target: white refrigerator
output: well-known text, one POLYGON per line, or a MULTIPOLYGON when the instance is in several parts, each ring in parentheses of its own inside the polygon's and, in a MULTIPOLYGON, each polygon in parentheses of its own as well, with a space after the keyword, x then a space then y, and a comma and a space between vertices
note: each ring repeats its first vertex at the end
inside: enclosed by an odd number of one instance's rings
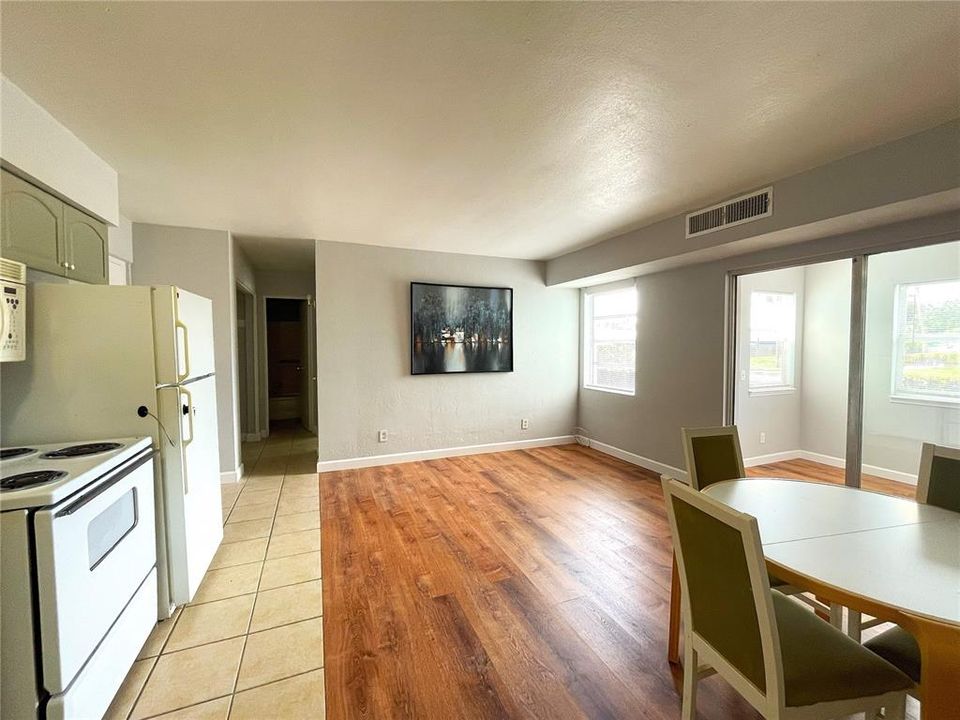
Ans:
POLYGON ((151 436, 160 452, 155 487, 157 516, 158 616, 163 620, 176 607, 192 600, 222 538, 222 526, 212 307, 210 300, 175 287, 34 284, 28 287, 27 354, 25 362, 4 364, 0 373, 0 445, 5 447, 48 442, 97 440, 104 437, 151 436))

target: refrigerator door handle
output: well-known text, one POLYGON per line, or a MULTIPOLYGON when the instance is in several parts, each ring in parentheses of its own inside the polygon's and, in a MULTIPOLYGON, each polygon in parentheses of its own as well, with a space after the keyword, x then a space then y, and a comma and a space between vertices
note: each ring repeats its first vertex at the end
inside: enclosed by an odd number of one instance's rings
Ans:
MULTIPOLYGON (((182 451, 186 452, 186 448, 194 441, 194 410, 192 396, 191 392, 185 387, 181 387, 177 390, 186 397, 186 404, 183 405, 183 413, 188 417, 189 438, 183 440, 181 444, 182 451)), ((189 492, 189 484, 187 467, 188 463, 184 462, 183 467, 183 491, 186 496, 189 492)))
POLYGON ((176 328, 182 332, 182 344, 183 354, 184 372, 180 373, 177 367, 177 373, 178 381, 182 381, 188 378, 190 374, 189 351, 189 332, 186 324, 177 319, 175 323, 176 328))
POLYGON ((176 330, 182 331, 182 347, 183 353, 184 373, 179 373, 179 361, 176 370, 178 382, 181 382, 190 376, 189 345, 189 333, 188 326, 180 320, 179 307, 179 293, 176 293, 174 300, 174 321, 176 330))

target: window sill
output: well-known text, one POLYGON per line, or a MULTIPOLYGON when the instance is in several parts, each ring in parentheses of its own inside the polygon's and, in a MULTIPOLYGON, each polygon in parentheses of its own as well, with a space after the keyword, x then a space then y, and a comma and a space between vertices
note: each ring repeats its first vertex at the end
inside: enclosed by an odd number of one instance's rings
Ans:
POLYGON ((797 393, 797 388, 793 386, 775 386, 773 387, 765 388, 749 389, 748 393, 750 397, 770 396, 779 395, 787 395, 797 393))
POLYGON ((960 398, 927 397, 923 396, 895 395, 890 395, 890 401, 894 403, 927 406, 939 407, 951 409, 956 409, 960 408, 960 398))
POLYGON ((635 391, 626 391, 618 389, 589 385, 585 384, 581 387, 586 390, 590 390, 598 392, 631 397, 635 396, 635 391))

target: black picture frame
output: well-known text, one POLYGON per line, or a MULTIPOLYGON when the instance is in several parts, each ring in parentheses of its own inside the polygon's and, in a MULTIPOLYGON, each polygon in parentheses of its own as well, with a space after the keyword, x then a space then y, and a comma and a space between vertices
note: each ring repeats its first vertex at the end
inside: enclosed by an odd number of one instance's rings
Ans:
POLYGON ((410 285, 410 375, 461 374, 514 372, 513 327, 513 288, 412 281, 410 285), (433 312, 428 314, 421 301, 428 297, 438 298, 443 307, 432 307, 433 312), (467 305, 458 317, 451 317, 449 307, 458 303, 467 305), (473 315, 474 319, 465 319, 464 314, 473 315))

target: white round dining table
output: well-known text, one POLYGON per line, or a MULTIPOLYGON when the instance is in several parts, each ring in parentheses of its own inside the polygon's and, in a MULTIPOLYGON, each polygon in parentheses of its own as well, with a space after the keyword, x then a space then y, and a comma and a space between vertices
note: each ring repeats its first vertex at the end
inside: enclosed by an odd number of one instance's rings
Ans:
POLYGON ((960 720, 960 513, 870 491, 833 484, 776 478, 746 478, 715 483, 702 492, 734 509, 757 517, 767 567, 780 579, 859 612, 901 625, 915 636, 921 648, 921 711, 923 720, 960 720))

